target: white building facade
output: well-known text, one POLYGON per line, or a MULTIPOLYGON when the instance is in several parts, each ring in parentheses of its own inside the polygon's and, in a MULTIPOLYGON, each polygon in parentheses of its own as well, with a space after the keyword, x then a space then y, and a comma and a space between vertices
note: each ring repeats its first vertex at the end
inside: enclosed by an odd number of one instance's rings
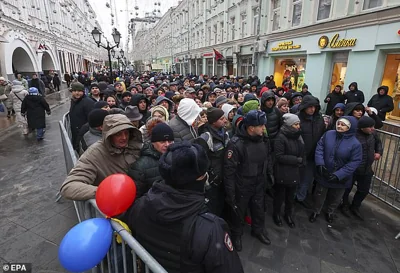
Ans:
POLYGON ((0 74, 13 80, 17 72, 30 77, 32 73, 46 73, 56 72, 62 75, 67 72, 94 71, 97 60, 102 59, 97 53, 99 51, 92 38, 91 31, 94 27, 100 28, 94 11, 87 0, 0 0, 0 74))
POLYGON ((283 78, 290 77, 298 90, 305 81, 313 94, 322 99, 337 83, 346 89, 350 82, 357 81, 368 99, 376 92, 376 88, 382 84, 388 85, 392 92, 397 90, 394 85, 399 84, 400 72, 400 0, 183 0, 175 7, 170 9, 156 25, 153 29, 142 32, 140 36, 136 36, 135 60, 148 63, 165 71, 175 71, 182 74, 235 75, 241 76, 258 75, 262 80, 267 75, 274 75, 276 83, 280 87, 283 78), (224 61, 215 61, 214 48, 224 56, 224 61))

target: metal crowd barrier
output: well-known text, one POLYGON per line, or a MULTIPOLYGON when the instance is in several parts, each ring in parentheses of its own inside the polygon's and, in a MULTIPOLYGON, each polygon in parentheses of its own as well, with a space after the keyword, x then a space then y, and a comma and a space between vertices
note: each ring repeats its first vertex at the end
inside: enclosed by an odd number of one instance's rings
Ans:
MULTIPOLYGON (((377 130, 378 135, 381 140, 384 151, 380 160, 374 162, 373 166, 374 176, 371 183, 370 194, 387 204, 393 208, 400 211, 400 125, 388 122, 384 122, 383 130, 377 130)), ((400 238, 400 231, 395 238, 400 238)))
MULTIPOLYGON (((122 243, 120 245, 116 240, 116 236, 113 236, 112 245, 105 259, 97 266, 88 272, 97 273, 132 273, 131 269, 128 272, 128 268, 132 268, 134 273, 167 273, 167 271, 151 256, 130 233, 117 222, 111 220, 111 224, 114 231, 114 235, 119 234, 122 239, 122 243), (128 264, 129 256, 128 249, 130 249, 132 260, 131 259, 132 264, 128 264), (118 260, 117 257, 122 258, 122 260, 118 260)), ((63 116, 63 121, 59 121, 59 124, 67 173, 67 175, 76 163, 78 157, 72 146, 70 139, 69 117, 68 113, 63 116)), ((95 200, 92 199, 87 201, 73 201, 79 222, 96 217, 105 217, 98 208, 95 200)), ((60 191, 59 193, 56 202, 61 198, 60 191)))

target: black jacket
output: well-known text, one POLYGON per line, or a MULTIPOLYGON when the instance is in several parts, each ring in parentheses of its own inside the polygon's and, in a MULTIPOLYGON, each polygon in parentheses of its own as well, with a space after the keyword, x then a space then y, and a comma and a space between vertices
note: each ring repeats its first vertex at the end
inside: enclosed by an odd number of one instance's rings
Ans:
POLYGON ((394 108, 393 99, 391 96, 387 95, 389 90, 388 86, 380 86, 377 90, 378 94, 375 94, 369 101, 367 105, 369 107, 373 107, 377 109, 378 111, 378 115, 381 120, 384 121, 386 117, 386 113, 393 111, 394 108), (379 92, 380 88, 385 90, 385 94, 380 96, 379 92))
POLYGON ((84 124, 88 122, 88 115, 93 108, 94 104, 94 101, 84 95, 83 97, 78 100, 71 100, 71 104, 69 113, 70 119, 71 128, 73 143, 72 143, 75 149, 78 150, 79 148, 79 139, 77 138, 79 130, 84 124))
POLYGON ((154 149, 153 145, 150 143, 145 143, 140 152, 140 158, 130 165, 127 173, 134 181, 136 185, 137 190, 136 199, 148 192, 154 182, 162 179, 159 172, 159 160, 161 156, 161 153, 154 149))
POLYGON ((169 273, 242 273, 243 269, 237 253, 233 250, 228 227, 224 220, 206 211, 203 192, 187 190, 177 190, 161 181, 154 184, 147 194, 137 200, 124 216, 126 222, 135 234, 138 241, 169 273))
POLYGON ((323 118, 319 111, 320 111, 320 107, 318 99, 312 96, 305 96, 302 101, 298 109, 299 111, 297 115, 299 116, 301 128, 301 133, 305 146, 305 154, 308 160, 314 160, 315 154, 315 150, 318 142, 324 133, 326 129, 325 123, 323 118), (316 108, 315 112, 313 116, 309 116, 303 111, 310 106, 315 106, 316 108))
POLYGON ((372 167, 374 160, 374 154, 376 153, 383 154, 383 147, 381 141, 375 132, 372 134, 366 134, 359 129, 358 128, 356 135, 358 140, 362 146, 362 161, 355 173, 360 175, 373 174, 372 167))
POLYGON ((297 133, 291 131, 285 127, 282 127, 281 131, 276 138, 274 144, 274 156, 275 162, 274 169, 275 183, 279 184, 290 185, 294 185, 298 183, 300 178, 300 168, 305 166, 306 160, 304 147, 304 143, 301 136, 301 132, 297 133))
POLYGON ((261 99, 261 110, 266 113, 267 121, 267 125, 266 125, 269 138, 274 139, 277 135, 282 124, 281 115, 279 110, 276 106, 275 108, 276 102, 275 95, 272 91, 268 91, 263 93, 261 99), (268 108, 265 106, 265 102, 271 98, 275 99, 274 100, 274 104, 272 108, 268 108))
POLYGON ((36 95, 28 94, 24 99, 21 106, 21 114, 27 114, 27 120, 29 128, 34 129, 46 128, 45 116, 45 112, 50 114, 50 110, 49 106, 44 97, 38 94, 36 95))
POLYGON ((345 96, 341 93, 343 92, 338 93, 333 90, 332 92, 328 94, 324 101, 326 104, 327 102, 327 107, 325 113, 325 114, 330 116, 331 115, 333 114, 333 109, 337 103, 344 103, 345 101, 345 96), (327 99, 329 98, 330 100, 328 101, 327 99))
POLYGON ((360 103, 364 103, 365 100, 363 92, 360 90, 358 90, 358 86, 357 82, 352 82, 349 86, 349 90, 352 85, 355 87, 354 91, 348 91, 344 93, 345 98, 346 100, 346 104, 349 103, 356 102, 360 103))
POLYGON ((270 146, 268 138, 257 136, 251 136, 247 133, 245 125, 241 121, 236 135, 229 141, 228 146, 226 150, 224 164, 224 184, 228 202, 234 202, 236 198, 236 193, 244 190, 249 191, 256 188, 260 184, 265 184, 268 180, 270 175, 273 175, 271 155, 270 154, 270 146))
MULTIPOLYGON (((353 116, 352 113, 354 109, 357 105, 361 105, 364 107, 361 103, 357 103, 356 102, 352 103, 346 104, 346 107, 344 111, 344 115, 347 116, 353 116)), ((377 129, 379 129, 383 127, 383 123, 381 119, 380 119, 373 111, 371 115, 368 115, 375 120, 375 126, 373 126, 377 129)), ((364 115, 365 111, 365 109, 363 112, 364 115)))

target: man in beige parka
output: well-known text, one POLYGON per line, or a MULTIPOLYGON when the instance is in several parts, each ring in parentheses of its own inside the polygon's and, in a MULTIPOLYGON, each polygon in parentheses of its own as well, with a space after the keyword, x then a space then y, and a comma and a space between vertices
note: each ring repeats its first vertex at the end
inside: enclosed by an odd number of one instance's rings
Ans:
POLYGON ((136 161, 139 156, 142 145, 142 136, 140 131, 132 125, 129 119, 124 114, 113 114, 105 117, 103 125, 102 139, 90 146, 80 158, 74 168, 72 169, 61 187, 61 193, 64 198, 80 201, 95 198, 96 191, 98 186, 107 176, 117 173, 126 173, 129 165, 136 161))

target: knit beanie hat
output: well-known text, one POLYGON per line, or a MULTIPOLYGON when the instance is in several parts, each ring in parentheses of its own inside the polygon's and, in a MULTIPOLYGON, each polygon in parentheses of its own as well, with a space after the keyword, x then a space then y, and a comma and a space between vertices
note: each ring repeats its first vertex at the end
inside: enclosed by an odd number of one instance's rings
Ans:
POLYGON ((214 107, 211 107, 207 109, 207 119, 209 124, 212 124, 222 117, 224 115, 224 111, 218 108, 214 107))
POLYGON ((257 110, 252 110, 248 112, 244 118, 244 124, 247 126, 255 126, 266 125, 267 122, 266 115, 264 112, 257 110))
POLYGON ((122 98, 122 99, 126 97, 132 97, 132 94, 131 93, 126 91, 127 92, 123 92, 121 96, 122 98))
POLYGON ((358 128, 365 128, 374 127, 375 125, 375 120, 372 118, 368 116, 362 116, 358 121, 358 128))
POLYGON ((259 101, 258 100, 253 94, 246 94, 244 97, 244 101, 245 103, 251 100, 255 100, 259 101))
POLYGON ((92 83, 90 88, 96 87, 100 89, 98 84, 99 83, 95 82, 93 83, 92 83))
POLYGON ((288 104, 288 100, 285 98, 283 97, 279 99, 276 105, 277 105, 278 109, 279 108, 285 104, 288 104))
POLYGON ((99 101, 94 104, 94 109, 100 109, 106 106, 108 106, 108 103, 105 101, 99 101))
POLYGON ((94 109, 89 113, 88 117, 88 121, 89 125, 91 128, 95 128, 103 125, 104 120, 107 115, 109 114, 108 111, 101 109, 94 109))
POLYGON ((338 123, 339 122, 343 122, 350 130, 351 126, 351 123, 348 119, 344 118, 339 118, 336 123, 336 127, 338 123))
POLYGON ((163 123, 159 123, 152 129, 151 136, 151 142, 168 141, 166 140, 173 141, 174 139, 174 137, 172 129, 167 124, 162 122, 163 123))
POLYGON ((298 122, 300 122, 300 120, 298 116, 294 114, 288 113, 287 113, 283 115, 283 119, 284 125, 289 126, 289 127, 298 122))
POLYGON ((192 144, 187 141, 173 144, 169 146, 167 152, 162 155, 159 161, 159 170, 160 174, 167 184, 175 188, 184 188, 189 183, 193 183, 198 178, 205 174, 209 168, 209 160, 207 156, 207 152, 199 144, 192 144))
POLYGON ((254 110, 258 110, 259 106, 259 101, 257 100, 251 100, 247 101, 243 106, 242 109, 243 110, 243 114, 246 115, 249 111, 254 110))
POLYGON ((345 109, 345 105, 342 103, 338 103, 334 106, 333 110, 337 109, 338 108, 339 108, 344 111, 345 109))
POLYGON ((29 88, 29 94, 38 94, 38 89, 36 87, 33 87, 29 88))
POLYGON ((75 82, 71 84, 71 90, 74 91, 84 91, 85 87, 84 89, 84 85, 79 82, 75 82))
POLYGON ((215 102, 216 107, 218 107, 223 104, 227 103, 228 100, 227 99, 225 96, 221 96, 217 97, 217 98, 215 102))

